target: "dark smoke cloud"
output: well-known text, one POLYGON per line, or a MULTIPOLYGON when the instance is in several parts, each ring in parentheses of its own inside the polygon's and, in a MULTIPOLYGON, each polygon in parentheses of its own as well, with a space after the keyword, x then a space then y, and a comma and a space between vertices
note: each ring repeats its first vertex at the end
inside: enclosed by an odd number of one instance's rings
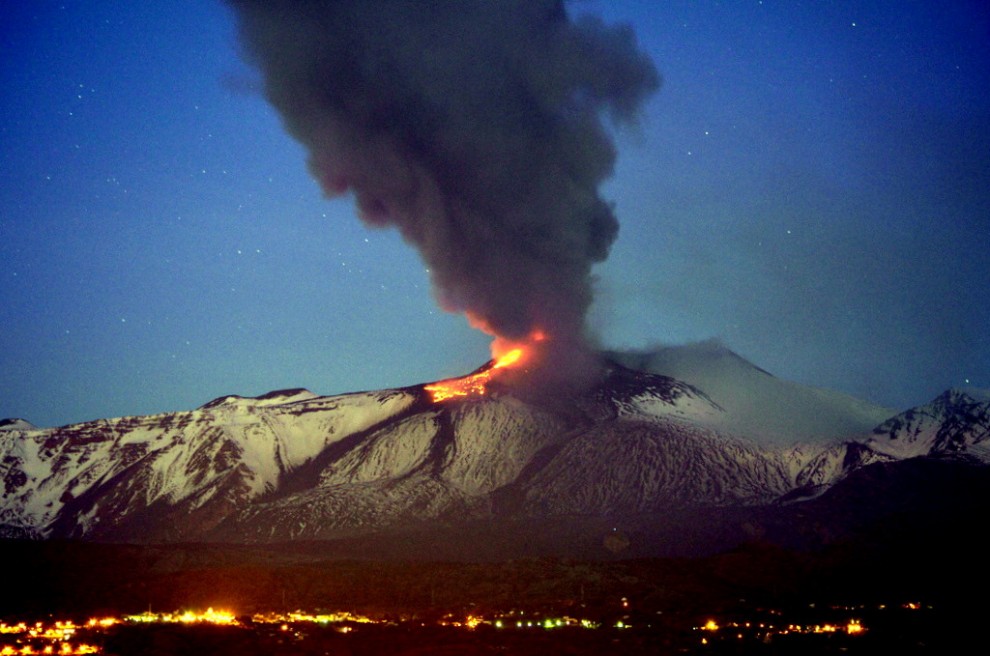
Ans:
POLYGON ((593 17, 570 22, 561 3, 550 0, 401 0, 305 1, 234 0, 247 53, 263 72, 266 97, 280 112, 290 133, 308 148, 310 168, 329 196, 353 191, 362 220, 374 226, 394 225, 419 249, 430 270, 436 294, 446 309, 468 312, 502 337, 519 338, 540 327, 557 340, 581 342, 584 315, 591 301, 590 268, 606 257, 619 227, 610 207, 598 194, 598 185, 612 173, 616 152, 603 123, 606 117, 617 123, 634 121, 642 100, 660 84, 654 65, 638 50, 630 28, 607 26, 593 17))

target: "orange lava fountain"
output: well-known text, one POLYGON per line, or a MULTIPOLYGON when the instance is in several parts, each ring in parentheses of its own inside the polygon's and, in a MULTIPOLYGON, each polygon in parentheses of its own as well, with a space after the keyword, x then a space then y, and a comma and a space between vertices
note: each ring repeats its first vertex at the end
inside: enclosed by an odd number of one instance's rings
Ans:
POLYGON ((435 403, 453 399, 485 395, 487 391, 487 384, 503 370, 509 368, 517 368, 530 360, 534 349, 533 345, 546 339, 545 333, 535 329, 524 342, 513 342, 500 337, 496 338, 492 345, 493 362, 490 366, 473 374, 464 377, 448 379, 425 385, 424 389, 431 394, 431 400, 435 403))

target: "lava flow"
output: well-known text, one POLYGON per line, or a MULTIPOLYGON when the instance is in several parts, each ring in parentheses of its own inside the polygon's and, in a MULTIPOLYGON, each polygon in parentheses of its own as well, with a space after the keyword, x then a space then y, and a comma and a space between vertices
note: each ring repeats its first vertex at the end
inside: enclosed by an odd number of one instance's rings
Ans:
POLYGON ((489 367, 467 376, 439 381, 423 386, 429 392, 434 403, 445 401, 454 398, 462 398, 474 396, 484 396, 487 392, 487 384, 503 369, 520 366, 529 360, 534 350, 534 344, 545 339, 543 332, 537 330, 532 333, 527 341, 522 343, 511 343, 508 347, 503 339, 497 339, 493 344, 493 362, 489 367))

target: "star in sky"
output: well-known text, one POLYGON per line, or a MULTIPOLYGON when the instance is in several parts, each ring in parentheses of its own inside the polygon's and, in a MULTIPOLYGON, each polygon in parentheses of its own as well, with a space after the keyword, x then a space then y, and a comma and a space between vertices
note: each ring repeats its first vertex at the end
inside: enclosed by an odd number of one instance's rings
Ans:
MULTIPOLYGON (((288 136, 239 50, 232 15, 223 3, 42 2, 8 6, 0 40, 0 300, 0 417, 19 416, 42 425, 191 408, 223 394, 253 395, 300 385, 322 394, 405 385, 464 374, 488 358, 488 338, 436 306, 425 264, 395 232, 367 230, 357 219, 351 199, 326 200, 307 171, 304 150, 288 136)), ((602 193, 613 202, 622 227, 608 260, 596 268, 596 300, 589 317, 590 331, 608 348, 630 348, 717 338, 754 363, 783 378, 839 390, 899 409, 924 402, 951 385, 990 387, 990 305, 986 304, 990 259, 983 235, 990 234, 990 17, 976 4, 851 2, 836 4, 592 1, 568 5, 569 12, 629 23, 663 77, 663 87, 650 99, 638 128, 617 133, 618 166, 602 193)))

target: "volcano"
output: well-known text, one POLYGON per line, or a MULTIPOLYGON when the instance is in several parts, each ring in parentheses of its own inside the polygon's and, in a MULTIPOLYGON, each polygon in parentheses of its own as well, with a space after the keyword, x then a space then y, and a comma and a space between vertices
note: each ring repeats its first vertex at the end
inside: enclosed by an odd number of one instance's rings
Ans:
POLYGON ((266 543, 312 541, 341 556, 495 558, 545 554, 599 557, 712 553, 756 538, 809 546, 854 535, 921 507, 928 517, 986 502, 990 398, 980 391, 952 390, 925 406, 898 413, 838 394, 781 381, 721 346, 652 353, 603 357, 593 384, 564 396, 521 394, 499 376, 478 380, 500 368, 494 361, 464 378, 399 388, 320 397, 304 389, 282 390, 257 397, 223 396, 191 411, 99 420, 55 428, 38 428, 20 419, 0 423, 0 536, 23 538, 62 538, 135 543, 182 542, 266 543), (463 394, 437 395, 442 386, 462 385, 463 394), (762 433, 752 407, 762 412, 766 431, 762 433), (932 488, 918 482, 931 467, 932 488), (661 373, 666 366, 694 383, 661 373), (841 428, 841 436, 823 429, 823 423, 841 428))

